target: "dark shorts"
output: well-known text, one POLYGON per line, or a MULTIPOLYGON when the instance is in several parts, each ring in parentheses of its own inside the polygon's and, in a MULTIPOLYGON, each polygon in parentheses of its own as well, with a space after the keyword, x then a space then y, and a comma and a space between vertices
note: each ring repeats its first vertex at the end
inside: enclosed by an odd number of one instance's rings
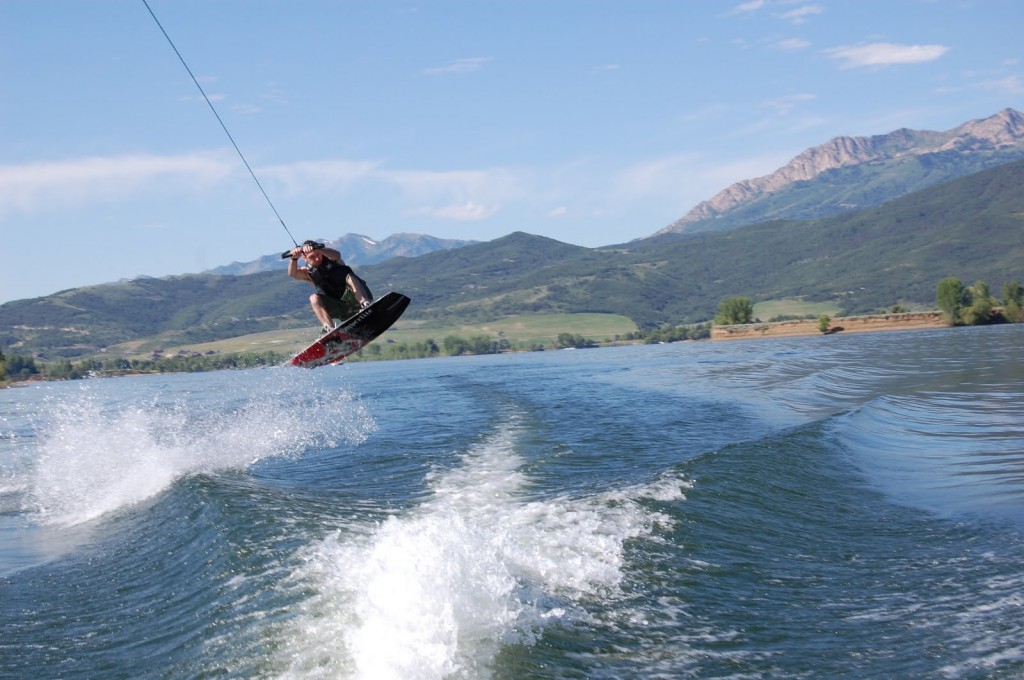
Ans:
POLYGON ((354 295, 351 290, 347 290, 341 299, 331 297, 321 293, 317 294, 323 304, 332 318, 339 319, 346 319, 359 311, 359 305, 354 295))
MULTIPOLYGON (((328 295, 322 292, 317 293, 331 317, 337 319, 346 319, 355 314, 360 310, 359 301, 352 289, 346 287, 342 296, 339 298, 328 295)), ((356 278, 365 290, 365 291, 372 301, 372 294, 365 282, 349 270, 349 276, 356 278)))

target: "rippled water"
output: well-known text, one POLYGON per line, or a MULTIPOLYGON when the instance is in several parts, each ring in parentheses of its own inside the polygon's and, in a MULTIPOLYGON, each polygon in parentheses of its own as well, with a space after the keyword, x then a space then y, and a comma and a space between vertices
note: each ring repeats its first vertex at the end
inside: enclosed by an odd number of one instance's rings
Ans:
POLYGON ((535 678, 1019 677, 1024 674, 1024 491, 1023 326, 654 346, 362 364, 311 371, 285 369, 109 379, 16 388, 0 392, 0 677, 535 678))

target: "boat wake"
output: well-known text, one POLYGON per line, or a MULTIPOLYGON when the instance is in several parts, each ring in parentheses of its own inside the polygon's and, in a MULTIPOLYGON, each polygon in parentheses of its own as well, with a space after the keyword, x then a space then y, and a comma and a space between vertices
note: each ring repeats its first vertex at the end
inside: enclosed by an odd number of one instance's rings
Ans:
POLYGON ((587 616, 581 604, 592 599, 614 597, 625 574, 625 542, 642 536, 651 540, 656 529, 672 524, 669 518, 644 506, 643 499, 681 500, 686 483, 670 478, 644 487, 609 492, 586 498, 557 497, 540 500, 529 498, 530 478, 522 471, 523 459, 516 453, 517 427, 512 423, 461 457, 461 466, 430 476, 430 495, 406 516, 394 516, 362 533, 336 534, 306 549, 294 577, 296 588, 313 591, 303 604, 281 653, 289 660, 287 676, 425 679, 488 677, 501 647, 533 643, 549 623, 587 616))
POLYGON ((48 420, 37 424, 36 451, 28 470, 22 509, 44 523, 70 525, 83 523, 153 497, 184 476, 245 469, 257 461, 273 457, 298 456, 311 447, 333 447, 341 441, 359 444, 376 427, 374 419, 349 391, 333 387, 329 390, 281 378, 285 368, 260 371, 255 390, 251 384, 254 377, 248 376, 245 390, 231 390, 231 380, 223 380, 200 400, 194 395, 156 395, 151 402, 112 403, 95 381, 87 381, 75 392, 62 391, 47 397, 48 420))

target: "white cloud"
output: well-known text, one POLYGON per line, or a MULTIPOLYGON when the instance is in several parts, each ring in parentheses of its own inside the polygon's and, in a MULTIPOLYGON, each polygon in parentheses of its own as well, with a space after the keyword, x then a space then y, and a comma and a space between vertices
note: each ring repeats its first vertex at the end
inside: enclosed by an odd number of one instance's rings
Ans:
POLYGON ((708 176, 717 182, 717 188, 713 194, 709 194, 704 198, 708 198, 737 182, 767 175, 784 166, 791 158, 776 154, 777 155, 767 155, 753 156, 708 167, 708 176))
POLYGON ((715 103, 693 111, 683 114, 679 118, 680 122, 688 125, 703 124, 716 121, 729 112, 730 107, 722 103, 715 103))
POLYGON ((808 93, 797 93, 785 95, 763 102, 763 106, 773 109, 780 115, 784 115, 789 113, 799 104, 817 99, 815 95, 808 93))
POLYGON ((207 93, 205 99, 202 94, 181 96, 179 99, 180 101, 191 102, 205 102, 207 99, 211 102, 218 102, 225 101, 228 95, 212 93, 207 93))
POLYGON ((472 57, 466 58, 458 59, 451 63, 443 66, 424 69, 423 73, 429 75, 437 75, 470 72, 480 70, 485 64, 493 59, 492 57, 472 57))
POLYGON ((617 185, 617 194, 631 199, 674 191, 690 176, 698 170, 699 162, 697 154, 682 154, 663 157, 646 161, 627 168, 619 174, 617 185))
POLYGON ((486 219, 496 214, 500 209, 500 205, 485 206, 472 201, 438 207, 421 207, 407 211, 403 214, 414 216, 425 216, 437 219, 457 221, 476 221, 486 219))
POLYGON ((1016 96, 1024 94, 1024 82, 1016 75, 1009 75, 1001 78, 980 80, 964 85, 939 87, 934 91, 940 94, 950 94, 973 90, 987 90, 996 92, 1008 96, 1016 96))
POLYGON ((258 169, 258 174, 282 182, 293 196, 313 193, 330 194, 352 190, 357 187, 368 190, 380 189, 397 191, 406 205, 405 214, 422 215, 459 221, 484 219, 497 213, 503 202, 529 194, 523 188, 525 179, 518 173, 503 169, 439 171, 425 170, 388 170, 381 161, 326 160, 322 161, 307 161, 258 169))
POLYGON ((789 51, 793 51, 808 48, 811 44, 811 42, 801 39, 787 39, 776 42, 775 44, 778 48, 789 51))
POLYGON ((257 170, 259 176, 277 180, 283 184, 292 196, 310 192, 328 192, 345 191, 358 182, 372 178, 380 165, 380 162, 368 161, 326 160, 322 161, 303 161, 282 165, 271 166, 257 170))
POLYGON ((744 14, 754 12, 761 9, 765 6, 765 0, 750 0, 750 1, 742 3, 734 8, 728 13, 731 15, 744 14))
POLYGON ((870 67, 881 67, 899 64, 909 64, 922 63, 936 60, 945 54, 949 48, 942 45, 906 45, 890 43, 873 43, 857 46, 841 46, 823 51, 829 58, 841 61, 841 68, 870 67))
POLYGON ((496 215, 507 200, 515 201, 530 192, 523 189, 525 179, 516 172, 498 168, 485 170, 441 171, 380 171, 373 174, 375 179, 398 188, 406 202, 414 207, 406 210, 406 214, 425 215, 439 219, 459 221, 482 220, 496 215))
POLYGON ((995 80, 988 80, 978 83, 978 88, 994 90, 1010 95, 1017 95, 1024 94, 1024 82, 1016 75, 1011 75, 995 80))
POLYGON ((131 155, 108 157, 95 157, 18 165, 0 166, 0 216, 16 212, 32 212, 55 205, 104 202, 116 200, 146 187, 153 188, 166 185, 170 181, 200 189, 223 181, 237 171, 237 161, 225 153, 193 153, 173 156, 131 155))
MULTIPOLYGON (((216 153, 197 153, 172 156, 138 155, 84 158, 53 162, 0 166, 0 217, 16 213, 33 213, 55 206, 119 201, 162 192, 207 192, 229 181, 243 181, 243 167, 231 153, 225 151, 216 153)), ((530 193, 525 187, 529 181, 520 173, 503 169, 441 171, 421 170, 389 170, 379 161, 322 160, 254 168, 256 174, 273 195, 282 190, 291 196, 339 195, 355 188, 397 192, 410 211, 450 220, 480 220, 496 214, 507 200, 515 201, 530 193)))
POLYGON ((662 201, 673 203, 681 215, 701 201, 709 199, 735 182, 768 174, 785 164, 790 158, 778 155, 752 156, 736 160, 713 161, 700 154, 686 154, 665 157, 638 164, 623 171, 617 179, 615 197, 616 201, 662 201))
POLYGON ((235 104, 230 107, 232 111, 241 115, 253 115, 261 112, 262 108, 253 104, 235 104))
MULTIPOLYGON (((785 148, 768 152, 749 151, 750 155, 730 158, 716 152, 702 152, 684 153, 651 158, 622 169, 613 176, 610 190, 594 196, 589 205, 601 205, 614 210, 636 210, 638 206, 657 207, 663 215, 675 213, 665 224, 682 216, 700 202, 709 199, 736 182, 766 175, 785 165, 798 152, 785 148)), ((791 128, 804 126, 804 118, 784 118, 772 115, 750 128, 735 128, 735 139, 741 139, 751 136, 760 139, 785 136, 791 128)), ((812 94, 793 94, 778 100, 807 101, 814 99, 812 94)), ((734 144, 719 144, 726 148, 734 144)))
POLYGON ((795 24, 801 24, 806 22, 809 16, 820 14, 824 12, 823 8, 817 5, 807 5, 781 14, 782 18, 795 24))
POLYGON ((713 163, 701 154, 689 153, 656 158, 636 164, 623 170, 614 179, 612 195, 601 197, 604 205, 654 202, 665 203, 681 214, 701 201, 710 197, 735 180, 730 172, 724 173, 731 179, 727 183, 713 163))
MULTIPOLYGON (((808 130, 827 130, 830 123, 828 119, 813 115, 774 115, 755 120, 745 125, 734 128, 725 138, 733 139, 777 137, 786 137, 801 134, 808 130)), ((782 164, 791 159, 787 157, 782 164)), ((769 100, 766 104, 777 100, 769 100)))
POLYGON ((435 171, 403 170, 396 171, 382 170, 374 173, 374 177, 399 187, 404 194, 414 200, 430 199, 435 200, 439 197, 449 197, 454 202, 467 202, 473 200, 488 202, 507 196, 520 193, 520 179, 514 172, 502 169, 485 170, 435 171))
POLYGON ((504 201, 529 194, 523 189, 524 179, 517 172, 501 169, 440 171, 426 170, 390 170, 380 161, 359 161, 329 160, 325 161, 307 161, 257 170, 258 174, 275 179, 285 184, 290 195, 333 194, 354 190, 374 192, 384 191, 397 192, 399 197, 386 199, 405 204, 404 215, 428 215, 436 218, 462 221, 484 219, 497 213, 504 201))

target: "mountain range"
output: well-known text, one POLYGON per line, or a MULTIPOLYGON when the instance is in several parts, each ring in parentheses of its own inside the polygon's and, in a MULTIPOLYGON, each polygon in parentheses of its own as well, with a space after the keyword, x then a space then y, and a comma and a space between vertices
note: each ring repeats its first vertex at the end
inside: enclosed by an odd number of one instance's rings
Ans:
MULTIPOLYGON (((415 257, 440 250, 462 247, 476 241, 444 239, 422 234, 400 233, 391 235, 381 241, 377 241, 367 236, 349 233, 334 239, 313 239, 324 243, 342 253, 346 263, 353 267, 373 264, 396 257, 415 257)), ((271 254, 250 262, 235 262, 209 270, 205 273, 228 275, 243 275, 275 270, 284 270, 287 266, 287 260, 282 259, 279 254, 271 254)))
MULTIPOLYGON (((467 243, 397 234, 390 248, 425 247, 431 252, 360 264, 360 272, 377 295, 399 289, 414 299, 404 318, 434 324, 488 321, 519 314, 595 312, 626 315, 642 327, 710 320, 720 300, 739 295, 758 301, 791 298, 830 302, 847 313, 868 313, 897 304, 932 307, 938 281, 948 276, 987 282, 995 293, 1009 281, 1024 282, 1024 160, 1017 160, 935 184, 867 208, 809 220, 760 220, 724 231, 672 230, 622 245, 588 249, 521 232, 488 242, 467 243)), ((221 271, 86 287, 0 305, 0 347, 4 352, 45 354, 49 358, 84 356, 156 336, 170 346, 311 325, 307 288, 279 272, 280 252, 247 264, 234 263, 239 273, 221 271)), ((1012 153, 1018 146, 1020 114, 1008 109, 988 119, 959 126, 960 134, 899 132, 871 142, 838 144, 866 158, 866 145, 889 158, 902 143, 904 163, 877 162, 889 169, 891 185, 914 186, 923 159, 944 153, 946 172, 991 161, 993 149, 1012 153), (900 167, 915 170, 898 182, 892 175, 900 167), (907 145, 917 135, 921 146, 907 145), (914 153, 911 149, 946 149, 914 153)), ((865 191, 857 179, 878 183, 874 160, 821 172, 809 179, 780 184, 779 195, 805 184, 825 196, 841 170, 849 183, 841 187, 847 196, 865 191)), ((332 241, 356 265, 365 252, 379 255, 386 246, 356 234, 332 241)), ((762 197, 720 213, 741 223, 755 204, 771 194, 762 186, 762 197)), ((811 149, 801 156, 823 158, 811 149)))
POLYGON ((415 314, 421 318, 480 321, 513 314, 548 312, 605 312, 626 315, 641 326, 704 321, 712 318, 719 302, 731 296, 746 296, 755 302, 792 298, 832 302, 846 314, 873 313, 895 305, 932 308, 938 281, 951 275, 969 283, 983 279, 995 293, 1008 281, 1024 282, 1024 159, 934 186, 872 208, 818 220, 765 222, 722 233, 669 234, 604 248, 588 249, 524 234, 402 262, 388 261, 375 266, 373 275, 414 296, 415 314))
MULTIPOLYGON (((812 220, 871 207, 927 187, 1024 158, 1024 115, 1010 107, 989 117, 966 122, 946 132, 903 130, 867 137, 839 136, 824 144, 806 150, 770 175, 738 182, 696 206, 683 217, 654 234, 717 232, 772 220, 812 220)), ((332 240, 319 239, 340 250, 349 265, 358 266, 378 263, 394 257, 412 257, 477 243, 403 232, 378 241, 359 234, 347 234, 332 240)), ((286 268, 278 253, 247 263, 236 262, 212 269, 207 273, 241 275, 286 268)))
POLYGON ((1019 159, 1024 158, 1024 115, 1008 108, 988 118, 970 121, 944 132, 902 129, 886 134, 867 137, 839 136, 822 145, 807 149, 781 168, 768 175, 735 183, 708 200, 700 203, 684 216, 655 234, 723 231, 770 220, 809 220, 867 208, 936 184, 1019 159))

